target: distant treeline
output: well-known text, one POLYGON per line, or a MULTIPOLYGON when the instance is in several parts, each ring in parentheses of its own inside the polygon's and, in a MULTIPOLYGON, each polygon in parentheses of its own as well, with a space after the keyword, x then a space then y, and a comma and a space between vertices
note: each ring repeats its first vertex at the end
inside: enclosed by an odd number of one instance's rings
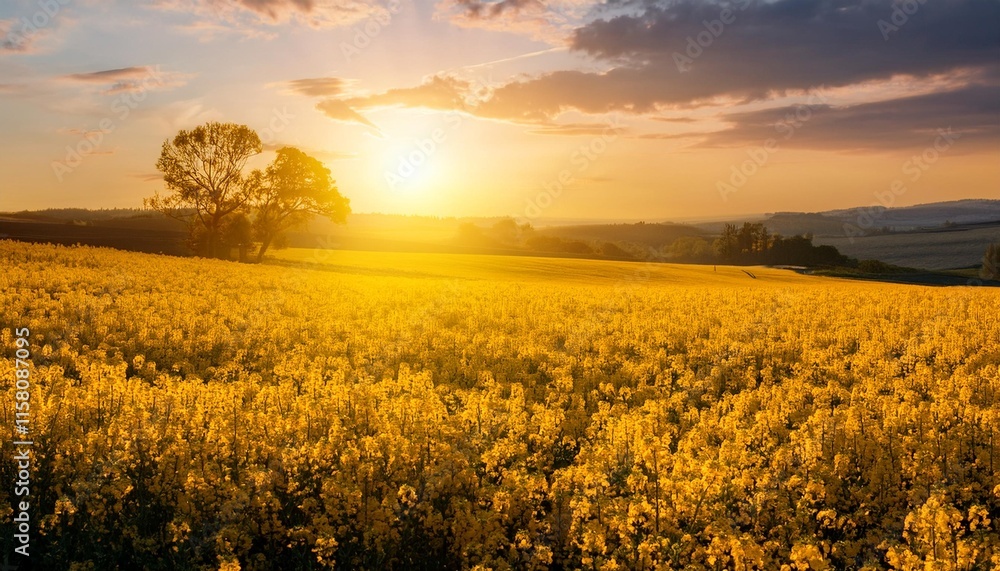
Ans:
POLYGON ((727 262, 739 264, 772 264, 818 266, 847 266, 856 264, 856 261, 841 254, 835 247, 827 245, 817 246, 812 244, 812 236, 808 234, 788 237, 770 233, 764 224, 746 222, 740 228, 733 224, 728 224, 724 227, 722 236, 715 241, 713 249, 714 255, 727 262))
POLYGON ((123 218, 146 217, 158 216, 158 213, 146 209, 126 208, 94 209, 74 208, 51 208, 32 211, 22 211, 2 214, 7 217, 28 220, 37 220, 44 221, 59 220, 83 222, 98 221, 123 218))
MULTIPOLYGON (((597 257, 624 260, 655 260, 684 263, 758 265, 842 266, 857 267, 859 262, 840 253, 835 247, 814 245, 810 234, 786 237, 770 233, 764 224, 747 222, 741 226, 726 224, 721 236, 714 238, 700 235, 681 235, 661 246, 622 240, 583 239, 570 237, 584 234, 584 230, 536 229, 529 224, 518 224, 514 219, 502 219, 486 229, 471 223, 462 224, 455 241, 469 246, 515 248, 541 253, 597 257)), ((603 236, 610 236, 614 230, 621 236, 648 235, 647 228, 656 231, 659 225, 638 223, 629 225, 601 226, 603 236)), ((665 227, 659 232, 668 234, 676 229, 665 227)))

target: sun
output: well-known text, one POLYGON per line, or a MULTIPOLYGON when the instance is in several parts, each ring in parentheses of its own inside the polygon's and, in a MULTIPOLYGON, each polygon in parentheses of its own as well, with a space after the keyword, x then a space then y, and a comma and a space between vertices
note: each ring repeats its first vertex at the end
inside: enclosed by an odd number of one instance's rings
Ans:
POLYGON ((382 160, 382 177, 391 193, 406 195, 428 193, 441 185, 445 169, 446 155, 432 139, 418 140, 400 141, 388 145, 382 160))

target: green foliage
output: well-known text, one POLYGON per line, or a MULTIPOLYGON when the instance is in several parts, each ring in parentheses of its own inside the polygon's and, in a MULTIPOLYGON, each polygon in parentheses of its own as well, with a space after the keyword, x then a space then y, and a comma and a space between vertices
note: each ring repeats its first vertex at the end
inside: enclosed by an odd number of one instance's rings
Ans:
POLYGON ((600 255, 614 259, 634 259, 632 254, 616 244, 611 242, 604 242, 600 247, 600 255))
POLYGON ((1000 280, 1000 243, 995 243, 988 246, 984 255, 981 270, 981 276, 985 279, 1000 280))
POLYGON ((243 171, 249 158, 261 152, 262 145, 256 132, 243 125, 211 122, 189 131, 181 130, 174 138, 163 143, 157 169, 163 173, 164 181, 170 193, 164 196, 158 194, 145 201, 145 205, 168 215, 190 220, 193 241, 201 247, 199 253, 211 257, 225 257, 225 248, 221 239, 222 227, 227 217, 245 207, 259 184, 259 178, 256 174, 245 175, 243 171), (193 216, 186 215, 189 210, 193 210, 193 216), (200 233, 204 235, 199 238, 195 236, 200 233))
POLYGON ((314 215, 322 215, 337 223, 344 223, 350 211, 349 201, 339 193, 328 169, 319 161, 292 147, 285 147, 277 151, 277 156, 264 172, 256 170, 244 172, 247 160, 263 150, 257 133, 244 125, 209 123, 189 131, 183 130, 163 145, 157 167, 163 174, 169 194, 145 199, 145 206, 188 223, 189 243, 194 251, 204 256, 229 259, 234 248, 239 251, 239 261, 248 261, 249 251, 257 248, 256 260, 260 262, 268 248, 281 240, 285 231, 305 222, 314 215), (260 246, 252 243, 255 238, 260 246))
POLYGON ((694 261, 711 262, 713 251, 711 245, 704 239, 697 237, 681 237, 674 241, 667 251, 667 255, 671 258, 681 261, 694 261))
POLYGON ((339 193, 330 171, 318 160, 293 147, 278 149, 276 159, 267 167, 252 203, 255 210, 254 233, 261 243, 256 260, 261 261, 268 247, 287 230, 305 223, 314 215, 321 215, 336 223, 345 223, 350 210, 349 201, 339 193))
POLYGON ((836 248, 827 245, 819 246, 812 245, 812 235, 785 237, 770 234, 764 224, 745 222, 741 228, 731 224, 726 224, 721 237, 714 242, 714 251, 721 261, 727 263, 752 264, 767 264, 821 266, 842 266, 853 265, 853 260, 840 254, 836 248))

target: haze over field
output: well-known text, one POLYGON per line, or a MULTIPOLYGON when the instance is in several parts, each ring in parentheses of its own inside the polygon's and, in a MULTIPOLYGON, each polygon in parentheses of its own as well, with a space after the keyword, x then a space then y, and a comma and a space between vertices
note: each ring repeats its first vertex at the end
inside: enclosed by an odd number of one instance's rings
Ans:
POLYGON ((0 5, 0 96, 5 136, 0 143, 0 168, 5 176, 0 211, 60 207, 134 207, 164 184, 153 165, 162 142, 179 130, 214 120, 243 123, 260 132, 267 150, 256 160, 263 166, 281 145, 293 145, 325 161, 356 212, 561 218, 670 219, 729 216, 785 210, 816 211, 889 201, 900 206, 956 198, 997 197, 1000 82, 1000 4, 987 0, 932 2, 764 0, 647 2, 416 0, 303 2, 284 0, 34 2, 19 0, 0 5))

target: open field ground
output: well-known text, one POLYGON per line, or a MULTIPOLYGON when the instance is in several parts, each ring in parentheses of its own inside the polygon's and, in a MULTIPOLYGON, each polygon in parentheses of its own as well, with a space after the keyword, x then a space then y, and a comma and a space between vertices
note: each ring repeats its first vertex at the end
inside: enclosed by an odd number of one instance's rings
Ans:
POLYGON ((814 242, 833 246, 846 255, 860 259, 875 259, 896 265, 931 270, 942 270, 975 266, 981 264, 986 246, 1000 241, 1000 223, 971 225, 950 230, 929 231, 854 237, 817 236, 814 242))

